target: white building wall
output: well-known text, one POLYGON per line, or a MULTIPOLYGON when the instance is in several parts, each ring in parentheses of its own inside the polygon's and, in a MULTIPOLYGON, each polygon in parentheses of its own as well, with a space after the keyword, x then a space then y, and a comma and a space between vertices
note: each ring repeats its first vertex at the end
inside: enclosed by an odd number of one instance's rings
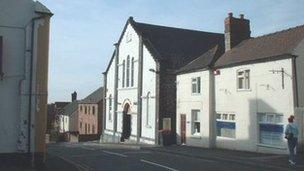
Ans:
MULTIPOLYGON (((28 94, 29 86, 29 64, 31 53, 25 51, 31 49, 31 19, 36 16, 33 10, 34 1, 30 0, 0 0, 0 34, 3 38, 3 62, 4 76, 3 80, 0 80, 0 153, 6 153, 25 152, 27 149, 27 137, 28 133, 27 130, 29 102, 28 94)), ((32 140, 32 148, 34 142, 32 140)))
POLYGON ((156 101, 155 97, 156 85, 156 73, 150 71, 148 70, 153 69, 155 71, 157 70, 155 61, 151 54, 146 47, 145 45, 143 48, 143 77, 142 98, 142 125, 141 123, 142 131, 142 137, 150 139, 155 139, 155 127, 156 107, 156 101), (147 96, 149 92, 148 101, 147 98, 147 96), (148 119, 147 116, 147 111, 148 113, 148 119), (147 100, 148 104, 147 106, 147 100))
POLYGON ((105 116, 106 122, 105 129, 108 130, 113 131, 113 124, 114 106, 114 87, 115 79, 114 81, 115 75, 115 61, 116 59, 114 58, 111 63, 107 75, 107 84, 106 89, 107 87, 105 98, 106 96, 106 118, 105 116), (110 103, 110 97, 112 100, 112 108, 111 111, 109 107, 110 103), (108 116, 111 115, 111 117, 108 116))
POLYGON ((128 24, 121 41, 119 45, 119 51, 118 74, 118 90, 117 123, 117 131, 121 133, 123 126, 123 115, 124 105, 128 102, 130 106, 131 122, 131 136, 137 136, 137 101, 138 67, 139 44, 139 38, 137 34, 133 28, 130 24, 128 24), (122 85, 123 66, 122 64, 125 59, 125 70, 127 69, 127 59, 128 55, 130 58, 130 76, 129 87, 126 86, 127 75, 125 71, 125 86, 123 88, 122 85), (134 83, 131 87, 131 73, 132 57, 134 60, 134 83))
POLYGON ((176 117, 177 142, 180 143, 181 130, 180 125, 181 127, 181 114, 186 114, 186 145, 205 147, 209 147, 209 141, 210 131, 209 126, 210 128, 209 115, 210 111, 209 106, 210 101, 209 96, 210 87, 209 86, 210 73, 208 69, 207 71, 201 71, 183 74, 177 75, 177 119, 176 117), (200 121, 200 135, 192 135, 192 115, 191 110, 201 110, 200 121), (192 78, 196 78, 201 77, 201 93, 197 94, 192 94, 192 78))
POLYGON ((292 82, 292 70, 291 59, 281 60, 261 63, 244 65, 228 68, 220 69, 220 75, 215 76, 215 92, 216 112, 223 113, 235 113, 236 121, 236 139, 230 138, 217 137, 216 146, 220 148, 225 148, 250 151, 284 153, 288 152, 286 151, 287 144, 281 149, 277 148, 265 147, 259 144, 258 118, 257 113, 261 112, 274 113, 279 113, 284 115, 283 117, 284 125, 287 125, 287 118, 294 113, 294 108, 292 82), (237 89, 237 78, 236 74, 239 69, 250 69, 250 89, 242 91, 237 89), (270 72, 270 70, 281 70, 282 67, 286 73, 284 76, 284 90, 282 87, 282 77, 280 72, 278 74, 270 72))
POLYGON ((59 125, 60 127, 59 132, 64 133, 64 132, 68 132, 69 130, 70 124, 70 120, 69 116, 63 115, 59 115, 59 120, 60 118, 59 123, 60 123, 59 125))

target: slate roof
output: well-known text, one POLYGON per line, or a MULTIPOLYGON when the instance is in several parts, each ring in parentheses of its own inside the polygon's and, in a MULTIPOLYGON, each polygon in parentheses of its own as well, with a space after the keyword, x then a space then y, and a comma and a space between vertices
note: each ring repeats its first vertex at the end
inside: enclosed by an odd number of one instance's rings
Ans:
POLYGON ((224 44, 224 34, 206 32, 200 31, 192 30, 177 28, 162 26, 153 25, 144 23, 134 22, 133 24, 136 30, 142 35, 145 40, 150 42, 153 47, 158 52, 160 56, 155 56, 161 59, 164 59, 172 57, 176 58, 183 57, 190 58, 197 57, 201 55, 218 44, 224 44))
POLYGON ((254 38, 252 38, 242 41, 240 44, 223 54, 216 63, 214 67, 222 67, 234 65, 262 60, 272 59, 273 58, 284 57, 292 55, 293 50, 295 49, 304 38, 304 25, 303 25, 281 31, 254 38))
POLYGON ((177 73, 180 74, 187 73, 203 69, 206 69, 212 67, 212 66, 217 59, 222 55, 224 51, 224 47, 219 47, 221 46, 217 45, 215 47, 209 50, 205 53, 192 61, 183 67, 178 70, 177 73))
MULTIPOLYGON (((185 65, 206 52, 207 51, 217 45, 224 46, 224 34, 207 32, 178 28, 163 26, 155 25, 144 23, 137 22, 133 20, 133 17, 130 17, 127 22, 119 39, 118 45, 121 41, 125 31, 128 24, 131 24, 136 32, 143 37, 143 42, 153 56, 155 60, 160 61, 165 61, 169 63, 179 62, 175 65, 169 65, 166 67, 170 67, 173 69, 177 69, 185 65)), ((113 55, 109 64, 110 65, 115 55, 113 55)), ((109 67, 108 65, 106 72, 108 71, 109 67)))
POLYGON ((77 99, 76 101, 72 102, 67 105, 60 111, 58 112, 62 115, 66 115, 70 116, 75 110, 77 110, 79 102, 77 99))
POLYGON ((103 87, 101 87, 99 88, 92 93, 82 100, 81 99, 80 103, 96 103, 100 102, 103 98, 103 87))
POLYGON ((35 4, 35 12, 39 13, 43 13, 49 15, 51 15, 52 17, 53 14, 48 8, 38 1, 36 1, 35 4))

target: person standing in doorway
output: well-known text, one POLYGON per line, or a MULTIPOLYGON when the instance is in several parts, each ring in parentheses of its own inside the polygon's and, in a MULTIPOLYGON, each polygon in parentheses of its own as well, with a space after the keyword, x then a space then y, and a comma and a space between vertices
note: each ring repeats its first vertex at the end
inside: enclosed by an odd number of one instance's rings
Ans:
POLYGON ((296 163, 295 149, 296 149, 298 138, 298 128, 296 124, 294 122, 294 117, 292 114, 288 119, 288 123, 285 130, 285 138, 286 138, 288 142, 289 156, 289 162, 291 165, 295 165, 296 163))

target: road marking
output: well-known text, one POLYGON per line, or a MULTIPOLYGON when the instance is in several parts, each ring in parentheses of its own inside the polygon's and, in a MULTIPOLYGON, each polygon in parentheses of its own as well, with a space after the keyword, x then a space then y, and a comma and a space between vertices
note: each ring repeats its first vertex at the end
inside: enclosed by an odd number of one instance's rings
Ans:
POLYGON ((150 154, 153 152, 147 151, 131 151, 127 152, 122 153, 124 154, 150 154))
POLYGON ((142 159, 140 161, 145 163, 153 165, 164 168, 168 170, 174 171, 178 171, 178 170, 171 168, 167 166, 166 166, 153 162, 142 159))
MULTIPOLYGON (((200 160, 206 162, 214 163, 219 161, 208 159, 198 158, 194 158, 192 159, 200 160)), ((175 157, 189 158, 189 156, 184 156, 176 154, 169 153, 165 153, 166 155, 177 156, 175 157)), ((165 154, 163 152, 156 152, 154 153, 158 153, 165 154)))
POLYGON ((59 158, 73 165, 77 168, 78 171, 89 171, 89 167, 84 164, 81 164, 73 161, 67 158, 60 156, 58 156, 59 158))
POLYGON ((122 154, 108 151, 104 150, 101 151, 104 152, 104 153, 118 156, 126 158, 128 156, 123 154, 122 154))

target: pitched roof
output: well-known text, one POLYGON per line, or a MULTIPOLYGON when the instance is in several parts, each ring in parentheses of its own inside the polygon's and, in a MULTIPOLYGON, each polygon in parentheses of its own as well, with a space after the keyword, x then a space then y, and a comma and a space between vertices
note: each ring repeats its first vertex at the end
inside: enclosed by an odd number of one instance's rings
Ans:
POLYGON ((103 87, 101 87, 99 88, 92 93, 82 100, 81 99, 80 103, 97 103, 102 100, 103 96, 103 87))
POLYGON ((42 13, 52 16, 53 14, 48 8, 38 1, 36 1, 35 4, 35 12, 40 13, 42 13))
POLYGON ((281 31, 262 36, 245 40, 235 47, 228 51, 223 54, 216 63, 214 67, 222 67, 240 64, 255 61, 269 59, 279 57, 283 57, 287 55, 292 55, 293 50, 295 49, 304 38, 304 25, 303 25, 281 31))
POLYGON ((218 44, 224 44, 224 34, 206 32, 194 30, 185 29, 154 25, 132 21, 131 22, 136 30, 142 35, 144 39, 150 42, 160 56, 155 56, 161 59, 176 58, 196 58, 204 53, 218 44))
POLYGON ((181 74, 186 73, 192 72, 198 70, 205 69, 211 67, 218 58, 222 55, 224 51, 224 47, 221 47, 217 45, 215 47, 209 50, 205 53, 192 61, 183 67, 178 70, 177 73, 181 74))
POLYGON ((66 115, 70 116, 76 109, 77 111, 79 101, 77 100, 75 101, 70 103, 63 108, 59 113, 62 115, 66 115))
MULTIPOLYGON (((137 22, 133 20, 133 17, 130 17, 125 25, 125 26, 119 39, 118 45, 121 41, 128 24, 131 24, 134 29, 137 33, 143 37, 143 42, 153 56, 155 60, 159 61, 163 60, 170 64, 166 67, 170 67, 173 69, 177 69, 185 65, 206 52, 207 51, 217 45, 224 46, 224 35, 219 33, 215 33, 193 30, 178 28, 163 26, 155 25, 144 23, 137 22)), ((113 54, 110 63, 105 72, 107 72, 112 61, 115 56, 113 52, 113 54)))

